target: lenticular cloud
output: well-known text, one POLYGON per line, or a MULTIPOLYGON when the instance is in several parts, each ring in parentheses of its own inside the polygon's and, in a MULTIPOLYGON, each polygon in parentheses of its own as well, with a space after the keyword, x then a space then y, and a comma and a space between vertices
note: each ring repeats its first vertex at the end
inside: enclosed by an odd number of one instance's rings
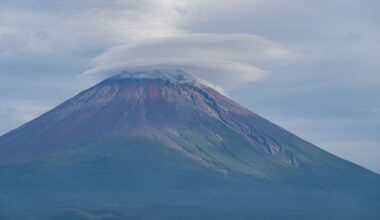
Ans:
POLYGON ((96 57, 93 61, 93 68, 83 73, 82 76, 87 77, 97 77, 104 78, 126 68, 161 66, 177 68, 181 68, 197 75, 199 77, 221 86, 226 89, 232 88, 242 83, 262 79, 267 71, 265 67, 268 63, 277 62, 294 57, 294 53, 287 48, 277 43, 255 35, 239 34, 193 34, 193 35, 148 39, 112 48, 96 57))

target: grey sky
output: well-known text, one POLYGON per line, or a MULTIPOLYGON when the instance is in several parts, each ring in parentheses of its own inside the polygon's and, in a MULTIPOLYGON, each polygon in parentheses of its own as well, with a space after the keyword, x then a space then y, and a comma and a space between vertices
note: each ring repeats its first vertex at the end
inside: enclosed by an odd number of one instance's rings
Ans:
POLYGON ((255 112, 325 149, 380 173, 380 64, 379 60, 380 44, 380 17, 377 11, 380 6, 379 1, 373 0, 352 1, 334 0, 305 1, 301 0, 240 0, 230 1, 208 0, 71 0, 61 1, 39 0, 1 0, 0 8, 0 134, 5 133, 49 109, 103 78, 102 71, 126 65, 133 66, 157 64, 181 66, 222 87, 229 96, 255 112))

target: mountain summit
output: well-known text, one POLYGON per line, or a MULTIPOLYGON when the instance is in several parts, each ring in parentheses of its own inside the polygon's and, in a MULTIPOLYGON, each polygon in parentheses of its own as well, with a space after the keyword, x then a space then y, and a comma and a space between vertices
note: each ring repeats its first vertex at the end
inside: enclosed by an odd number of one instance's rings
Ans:
POLYGON ((103 81, 28 123, 0 137, 0 219, 103 219, 331 219, 379 219, 379 195, 380 176, 326 152, 268 121, 224 96, 207 83, 181 70, 126 70, 103 81))

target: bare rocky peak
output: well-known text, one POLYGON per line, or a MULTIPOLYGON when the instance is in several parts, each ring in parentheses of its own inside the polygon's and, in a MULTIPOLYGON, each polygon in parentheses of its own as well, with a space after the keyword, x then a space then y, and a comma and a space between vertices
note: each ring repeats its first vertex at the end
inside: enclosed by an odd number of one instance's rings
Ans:
POLYGON ((200 84, 200 80, 194 76, 180 69, 166 68, 136 68, 132 69, 124 70, 121 73, 114 76, 109 79, 116 80, 141 79, 159 79, 171 82, 172 83, 181 83, 196 84, 200 84))

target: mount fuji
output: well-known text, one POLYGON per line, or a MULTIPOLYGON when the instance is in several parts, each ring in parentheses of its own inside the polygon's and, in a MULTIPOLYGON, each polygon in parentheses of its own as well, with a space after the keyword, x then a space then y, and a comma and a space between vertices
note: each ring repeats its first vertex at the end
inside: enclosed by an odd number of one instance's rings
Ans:
POLYGON ((373 220, 380 219, 380 175, 333 155, 300 138, 254 113, 226 97, 211 85, 181 70, 153 69, 126 70, 95 85, 35 119, 0 137, 0 219, 15 220, 27 219, 32 220, 69 220, 180 219, 186 220, 199 219, 287 219, 291 220, 304 219, 327 220, 364 219, 373 220))

